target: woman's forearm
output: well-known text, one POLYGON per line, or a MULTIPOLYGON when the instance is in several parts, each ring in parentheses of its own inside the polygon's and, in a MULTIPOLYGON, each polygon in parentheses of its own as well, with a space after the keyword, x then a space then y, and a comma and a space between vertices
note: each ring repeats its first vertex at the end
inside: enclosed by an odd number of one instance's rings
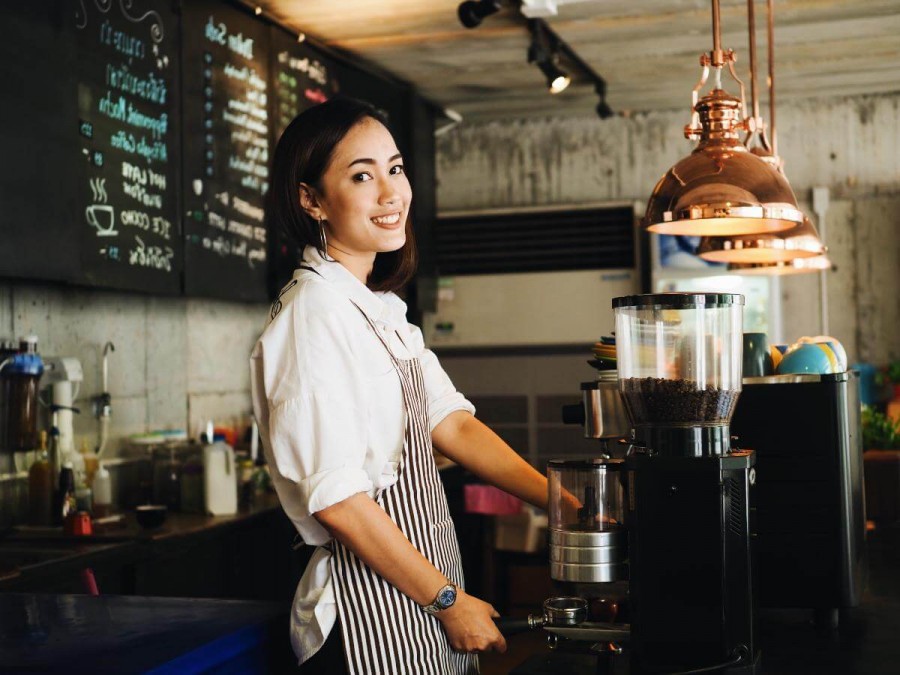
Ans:
POLYGON ((536 470, 485 424, 467 412, 457 411, 449 415, 433 431, 432 438, 436 448, 443 454, 464 467, 485 481, 541 509, 547 509, 548 493, 546 477, 536 470))
POLYGON ((433 601, 437 592, 448 580, 415 548, 382 508, 377 505, 366 493, 360 493, 314 514, 314 516, 333 537, 348 548, 379 575, 418 604, 425 605, 433 601))

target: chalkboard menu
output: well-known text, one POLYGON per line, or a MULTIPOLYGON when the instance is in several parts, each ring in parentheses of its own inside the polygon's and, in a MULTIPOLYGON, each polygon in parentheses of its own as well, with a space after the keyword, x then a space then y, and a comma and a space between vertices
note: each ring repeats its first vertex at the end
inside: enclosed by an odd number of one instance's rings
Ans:
POLYGON ((178 64, 178 23, 163 1, 104 2, 87 0, 70 4, 76 29, 77 125, 79 144, 74 150, 80 169, 75 176, 79 208, 73 224, 81 230, 81 282, 158 292, 180 293, 182 260, 178 196, 179 192, 178 64))
POLYGON ((268 189, 270 131, 268 106, 269 86, 268 27, 250 15, 221 2, 199 1, 184 4, 182 44, 184 67, 184 123, 185 290, 187 294, 246 300, 266 300, 267 235, 264 223, 264 197, 268 189))
MULTIPOLYGON (((334 63, 304 43, 298 43, 296 36, 276 26, 272 26, 271 33, 270 69, 273 86, 270 110, 273 130, 273 142, 277 142, 284 130, 297 115, 309 108, 329 99, 340 90, 334 63)), ((267 284, 270 297, 275 295, 288 280, 297 266, 301 253, 280 230, 268 232, 270 238, 268 279, 267 284)))
POLYGON ((0 21, 0 69, 8 93, 0 110, 0 137, 5 151, 0 166, 0 238, 0 273, 4 276, 58 280, 72 283, 160 293, 180 293, 182 260, 179 226, 180 133, 178 121, 178 22, 167 2, 148 0, 121 2, 50 0, 38 3, 5 4, 0 21))

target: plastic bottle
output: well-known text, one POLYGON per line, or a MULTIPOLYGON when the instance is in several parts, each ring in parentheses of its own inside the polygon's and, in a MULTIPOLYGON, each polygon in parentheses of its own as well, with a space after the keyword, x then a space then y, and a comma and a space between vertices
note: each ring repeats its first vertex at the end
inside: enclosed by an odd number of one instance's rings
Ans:
POLYGON ((101 462, 95 474, 92 486, 93 490, 93 514, 95 518, 101 518, 110 515, 112 511, 112 499, 111 480, 109 471, 101 462))
POLYGON ((38 457, 30 468, 28 482, 29 512, 29 525, 48 526, 52 525, 53 486, 52 469, 48 456, 47 445, 47 431, 40 431, 41 440, 38 457))

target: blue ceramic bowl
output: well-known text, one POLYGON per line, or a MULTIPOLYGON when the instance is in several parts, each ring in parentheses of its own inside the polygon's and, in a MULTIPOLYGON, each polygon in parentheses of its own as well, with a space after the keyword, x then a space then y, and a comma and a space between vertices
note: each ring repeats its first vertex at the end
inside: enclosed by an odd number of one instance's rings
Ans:
POLYGON ((831 347, 824 343, 801 343, 793 346, 787 351, 777 367, 777 374, 828 374, 840 371, 837 357, 831 347))
POLYGON ((813 337, 801 337, 797 342, 804 343, 814 343, 827 344, 835 354, 838 362, 838 369, 834 372, 845 372, 848 368, 848 360, 846 352, 840 341, 830 336, 817 336, 813 337))

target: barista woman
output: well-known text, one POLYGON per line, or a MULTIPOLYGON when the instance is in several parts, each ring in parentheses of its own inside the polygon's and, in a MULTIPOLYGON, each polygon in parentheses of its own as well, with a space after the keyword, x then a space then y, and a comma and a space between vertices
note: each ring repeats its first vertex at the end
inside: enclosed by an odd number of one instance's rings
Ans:
POLYGON ((286 129, 275 151, 267 218, 303 247, 302 262, 271 308, 268 324, 253 351, 251 361, 254 409, 281 504, 306 544, 318 546, 295 592, 290 636, 302 670, 311 672, 468 674, 477 672, 476 652, 506 649, 492 619, 497 612, 487 603, 464 592, 459 547, 433 457, 432 447, 485 480, 541 508, 547 508, 547 480, 475 417, 472 405, 457 392, 433 353, 424 348, 421 331, 405 321, 406 306, 396 295, 415 272, 416 251, 409 216, 412 195, 402 158, 381 114, 364 102, 336 99, 303 112, 286 129))

